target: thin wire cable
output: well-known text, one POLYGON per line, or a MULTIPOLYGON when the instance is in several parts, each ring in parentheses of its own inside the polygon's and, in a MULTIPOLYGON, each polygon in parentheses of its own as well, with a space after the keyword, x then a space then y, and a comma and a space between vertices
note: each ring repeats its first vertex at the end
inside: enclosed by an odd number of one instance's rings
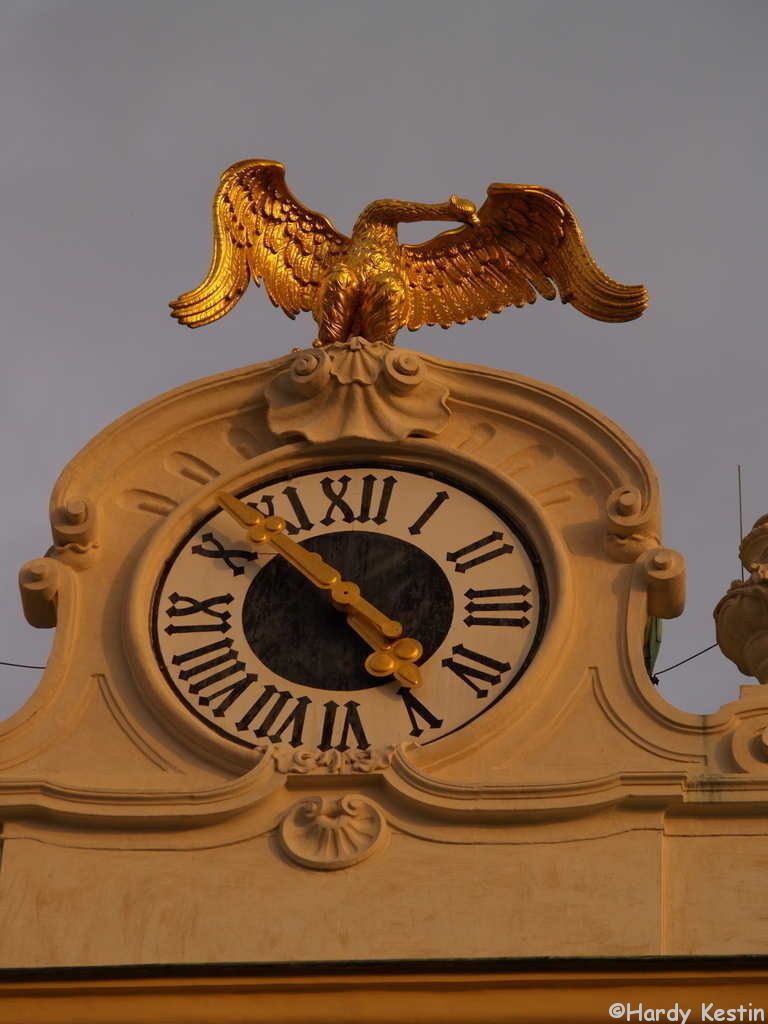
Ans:
MULTIPOLYGON (((743 529, 743 515, 742 492, 742 468, 741 464, 738 464, 738 486, 739 508, 739 534, 740 546, 742 542, 744 534, 743 529)), ((744 567, 741 563, 741 581, 744 582, 744 567)))
POLYGON ((718 646, 716 642, 702 650, 654 674, 654 679, 660 675, 672 670, 694 659, 718 646))
MULTIPOLYGON (((664 669, 654 673, 654 678, 662 674, 664 674, 694 659, 718 646, 716 642, 675 664, 664 669)), ((0 665, 11 667, 15 667, 41 670, 45 669, 46 665, 34 665, 4 661, 0 660, 0 665)))

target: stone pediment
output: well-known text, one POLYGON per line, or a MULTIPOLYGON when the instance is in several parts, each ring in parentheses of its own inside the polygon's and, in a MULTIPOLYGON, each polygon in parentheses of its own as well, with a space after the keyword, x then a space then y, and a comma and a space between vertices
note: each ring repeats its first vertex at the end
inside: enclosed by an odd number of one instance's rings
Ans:
MULTIPOLYGON (((217 489, 237 490, 246 478, 273 475, 277 467, 375 459, 443 467, 504 497, 534 533, 546 563, 551 605, 544 642, 513 696, 487 718, 426 749, 412 743, 394 759, 477 784, 546 776, 572 786, 580 778, 604 779, 617 764, 635 771, 684 765, 730 770, 733 760, 710 761, 701 754, 701 729, 730 736, 736 724, 725 711, 709 716, 690 715, 668 705, 652 685, 644 661, 643 640, 648 616, 675 616, 682 608, 684 569, 681 556, 660 546, 659 494, 653 469, 637 447, 610 421, 555 388, 508 374, 407 353, 444 416, 444 424, 432 440, 406 437, 388 441, 365 438, 365 426, 337 440, 278 442, 268 423, 276 417, 268 398, 306 355, 302 354, 193 383, 164 395, 120 419, 91 442, 64 471, 51 500, 54 548, 22 569, 22 590, 29 616, 40 626, 57 619, 56 643, 41 688, 31 702, 40 707, 32 717, 23 708, 5 741, 24 762, 43 741, 30 739, 49 717, 57 737, 73 713, 75 693, 96 686, 124 704, 130 726, 204 772, 239 772, 264 755, 228 749, 218 742, 190 742, 176 709, 153 698, 152 666, 142 631, 156 566, 182 528, 208 505, 217 489), (587 731, 593 741, 583 745, 577 737, 587 731)), ((294 766, 276 752, 267 758, 277 775, 340 774, 339 766, 293 752, 294 766)), ((375 771, 390 771, 391 758, 377 758, 375 771)), ((351 374, 336 387, 359 388, 351 374)), ((350 762, 349 771, 371 771, 350 762)), ((307 418, 299 405, 299 424, 307 418)))
MULTIPOLYGON (((51 497, 53 548, 21 570, 22 599, 31 623, 57 629, 51 657, 38 692, 0 729, 0 805, 7 839, 44 835, 67 848, 198 851, 246 843, 264 872, 328 870, 375 863, 382 879, 399 864, 394 852, 400 840, 453 850, 519 846, 603 840, 640 828, 684 835, 692 820, 764 805, 768 775, 768 704, 759 687, 744 687, 741 699, 710 715, 693 715, 670 706, 651 683, 644 643, 650 618, 678 616, 685 598, 683 557, 661 545, 658 483, 648 459, 616 425, 569 394, 520 376, 411 353, 368 351, 364 343, 351 355, 301 353, 188 384, 130 412, 97 436, 65 469, 51 497), (225 728, 224 705, 238 698, 232 683, 213 712, 209 703, 193 714, 169 678, 150 622, 174 559, 217 508, 216 493, 255 494, 262 481, 312 478, 330 465, 340 473, 369 465, 440 481, 477 496, 522 531, 531 552, 531 572, 542 582, 539 633, 503 699, 493 700, 437 738, 382 732, 380 742, 362 744, 349 711, 341 740, 334 731, 341 695, 323 712, 333 743, 296 742, 297 710, 274 742, 250 730, 247 743, 225 728)), ((195 607, 214 624, 235 620, 201 592, 174 605, 174 629, 195 607)), ((487 690, 500 656, 476 651, 468 685, 487 690)), ((452 523, 457 551, 493 553, 462 530, 452 523)), ((656 926, 649 918, 635 949, 650 951, 656 926)), ((228 658, 230 638, 213 631, 214 656, 228 658)), ((418 691, 425 706, 443 696, 427 682, 418 691)), ((494 955, 493 941, 479 941, 466 955, 494 955)), ((361 955, 383 955, 381 944, 365 939, 361 955)), ((342 491, 331 490, 332 507, 344 512, 342 491)), ((247 558, 232 556, 232 584, 247 558)), ((171 647, 167 663, 193 656, 171 647)), ((443 955, 439 941, 427 940, 430 955, 443 955)), ((578 927, 564 945, 580 943, 578 927)))

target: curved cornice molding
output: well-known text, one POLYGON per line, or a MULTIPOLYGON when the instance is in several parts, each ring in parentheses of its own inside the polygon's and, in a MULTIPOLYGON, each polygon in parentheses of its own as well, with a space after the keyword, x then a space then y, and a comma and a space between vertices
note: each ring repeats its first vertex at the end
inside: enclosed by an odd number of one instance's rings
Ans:
POLYGON ((727 807, 762 801, 768 769, 768 700, 752 693, 710 715, 694 715, 669 706, 649 680, 641 651, 648 615, 674 616, 681 611, 684 577, 682 557, 659 546, 659 491, 653 468, 638 446, 607 418, 559 389, 516 375, 419 355, 433 396, 447 394, 446 419, 433 438, 279 443, 269 428, 266 390, 296 359, 291 355, 191 383, 154 399, 108 426, 73 459, 54 488, 51 505, 55 545, 47 557, 25 566, 22 584, 27 615, 40 626, 58 623, 54 648, 38 692, 0 730, 0 807, 5 818, 33 817, 143 830, 176 830, 248 819, 247 829, 271 830, 294 792, 374 790, 392 828, 418 832, 414 814, 433 839, 462 842, 451 829, 580 821, 610 808, 668 814, 688 806, 727 807), (540 650, 512 694, 466 727, 432 744, 362 757, 270 756, 234 745, 188 715, 157 680, 146 622, 157 569, 187 528, 212 507, 215 491, 289 469, 362 457, 440 469, 497 500, 525 522, 550 583, 551 614, 540 650), (107 784, 78 785, 65 764, 50 774, 58 743, 94 728, 87 697, 95 692, 123 749, 107 784), (130 781, 138 764, 149 781, 140 788, 130 781))

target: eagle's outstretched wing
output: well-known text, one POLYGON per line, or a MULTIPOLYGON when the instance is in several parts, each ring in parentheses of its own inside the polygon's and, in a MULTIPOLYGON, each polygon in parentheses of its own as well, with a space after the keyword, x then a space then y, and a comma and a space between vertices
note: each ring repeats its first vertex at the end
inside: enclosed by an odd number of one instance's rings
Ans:
POLYGON ((426 324, 445 326, 475 318, 483 319, 509 305, 521 306, 535 301, 538 293, 549 300, 557 295, 590 317, 607 322, 621 322, 639 318, 647 304, 647 290, 641 285, 622 285, 606 275, 592 259, 573 213, 558 194, 540 187, 509 184, 490 184, 487 198, 478 212, 479 223, 444 232, 423 244, 401 246, 409 288, 408 329, 415 330, 426 324))
POLYGON ((251 277, 258 285, 263 278, 270 300, 293 318, 300 311, 312 308, 321 275, 329 260, 346 246, 349 240, 324 216, 301 205, 286 186, 284 164, 267 160, 247 160, 235 164, 223 173, 213 204, 214 248, 211 265, 207 276, 197 288, 182 295, 171 304, 173 317, 192 328, 212 322, 229 312, 240 299, 251 277))

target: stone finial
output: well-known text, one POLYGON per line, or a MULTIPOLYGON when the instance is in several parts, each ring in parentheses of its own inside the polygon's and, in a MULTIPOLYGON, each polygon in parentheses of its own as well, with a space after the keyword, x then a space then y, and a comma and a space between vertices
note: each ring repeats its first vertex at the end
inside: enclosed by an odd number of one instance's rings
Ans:
POLYGON ((270 429, 281 441, 302 438, 314 443, 353 438, 381 441, 396 441, 411 436, 432 437, 439 433, 448 421, 447 388, 431 380, 428 368, 416 353, 356 337, 327 347, 299 351, 288 369, 276 377, 266 388, 267 418, 270 429))
POLYGON ((743 540, 740 547, 740 560, 750 575, 745 581, 735 580, 714 610, 717 642, 725 656, 734 662, 743 674, 755 677, 761 683, 768 683, 768 515, 757 520, 752 529, 743 540))

